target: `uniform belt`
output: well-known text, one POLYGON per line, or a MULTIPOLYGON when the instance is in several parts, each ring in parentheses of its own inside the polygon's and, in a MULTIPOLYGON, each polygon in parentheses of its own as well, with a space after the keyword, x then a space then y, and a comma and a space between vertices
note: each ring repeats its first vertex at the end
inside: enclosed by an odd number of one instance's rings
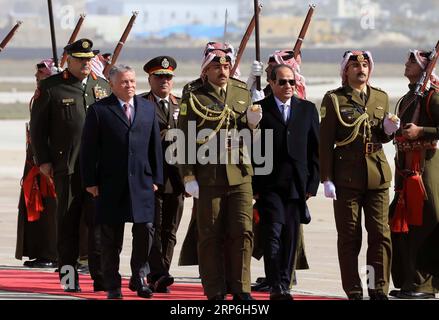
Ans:
POLYGON ((365 146, 365 153, 368 154, 374 153, 382 149, 382 144, 380 143, 366 143, 365 146))

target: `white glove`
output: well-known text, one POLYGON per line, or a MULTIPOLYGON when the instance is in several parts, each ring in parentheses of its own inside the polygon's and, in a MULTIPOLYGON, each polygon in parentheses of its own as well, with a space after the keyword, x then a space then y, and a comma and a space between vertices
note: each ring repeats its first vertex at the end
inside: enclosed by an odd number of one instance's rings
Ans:
POLYGON ((332 181, 326 180, 328 181, 324 181, 324 193, 326 198, 331 198, 335 200, 337 200, 336 197, 336 190, 335 186, 332 181))
POLYGON ((185 184, 185 191, 189 194, 195 198, 199 199, 199 186, 197 181, 195 180, 193 180, 186 183, 185 184))
POLYGON ((254 85, 255 85, 255 81, 257 76, 262 76, 263 72, 263 63, 255 60, 252 64, 251 67, 251 71, 247 81, 247 88, 251 90, 254 85))
POLYGON ((256 127, 262 118, 262 109, 260 105, 253 105, 248 107, 246 112, 247 118, 247 122, 250 128, 252 129, 256 128, 256 127))
POLYGON ((383 123, 385 135, 391 135, 397 131, 400 127, 400 119, 395 115, 393 115, 389 113, 387 117, 385 118, 383 123))

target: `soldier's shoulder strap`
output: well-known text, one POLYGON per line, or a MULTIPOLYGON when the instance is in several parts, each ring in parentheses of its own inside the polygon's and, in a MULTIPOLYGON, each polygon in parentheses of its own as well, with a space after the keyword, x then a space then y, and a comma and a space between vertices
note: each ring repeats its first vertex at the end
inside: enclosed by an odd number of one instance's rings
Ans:
POLYGON ((173 104, 177 105, 181 99, 181 98, 172 94, 171 95, 170 93, 169 98, 173 104))
POLYGON ((47 89, 65 81, 63 74, 63 72, 62 72, 50 76, 40 81, 38 87, 43 90, 43 89, 47 89))
POLYGON ((380 92, 386 95, 388 94, 382 89, 378 87, 370 86, 370 88, 380 92))
POLYGON ((239 87, 239 88, 247 90, 247 86, 246 83, 238 79, 232 77, 229 79, 231 84, 234 86, 239 87))
POLYGON ((335 89, 331 90, 330 90, 326 92, 326 95, 329 95, 333 93, 337 93, 342 91, 344 87, 342 86, 335 89))
POLYGON ((203 82, 201 78, 196 79, 188 83, 184 86, 182 95, 184 96, 202 87, 203 86, 203 82))

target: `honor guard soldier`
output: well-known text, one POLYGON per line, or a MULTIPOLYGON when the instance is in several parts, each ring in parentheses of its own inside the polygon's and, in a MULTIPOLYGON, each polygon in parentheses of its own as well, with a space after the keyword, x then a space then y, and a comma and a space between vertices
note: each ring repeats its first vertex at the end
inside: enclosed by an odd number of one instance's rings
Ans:
POLYGON ((184 187, 182 178, 176 165, 167 164, 165 157, 165 152, 172 142, 164 140, 169 129, 177 129, 179 113, 179 103, 180 99, 172 94, 174 72, 177 67, 177 63, 174 58, 167 56, 159 56, 148 61, 144 66, 144 71, 149 75, 148 80, 151 90, 142 96, 146 99, 154 103, 159 124, 163 155, 163 164, 164 182, 155 194, 155 202, 156 218, 154 226, 155 230, 154 240, 149 258, 150 273, 148 276, 148 280, 150 287, 154 292, 161 293, 165 293, 169 292, 168 286, 174 283, 174 279, 169 272, 172 259, 177 239, 176 234, 182 216, 184 204, 184 187))
POLYGON ((373 61, 370 51, 346 51, 341 66, 342 87, 326 93, 323 99, 320 111, 321 119, 320 144, 320 166, 321 180, 324 184, 325 196, 333 199, 335 219, 338 236, 337 247, 343 288, 349 299, 359 300, 363 298, 363 290, 358 268, 358 257, 361 247, 362 230, 361 225, 361 208, 364 212, 366 229, 368 233, 367 268, 369 279, 368 293, 372 300, 387 300, 390 273, 391 251, 390 229, 388 223, 389 190, 392 174, 381 144, 392 140, 392 134, 399 128, 399 122, 388 114, 389 106, 387 93, 368 84, 373 67, 373 61))
POLYGON ((94 281, 94 291, 104 290, 100 265, 98 231, 94 229, 94 200, 81 185, 79 154, 82 132, 88 106, 110 94, 110 90, 107 81, 96 76, 91 70, 91 59, 100 51, 92 49, 93 43, 88 39, 80 39, 64 48, 68 55, 67 61, 68 65, 67 69, 60 73, 41 81, 39 90, 32 110, 30 128, 31 136, 36 162, 43 174, 54 180, 58 203, 57 211, 58 223, 58 249, 60 278, 66 292, 80 292, 76 264, 79 253, 79 236, 81 213, 85 212, 89 227, 89 248, 88 252, 90 273, 94 281), (74 270, 74 284, 70 278, 74 270))
POLYGON ((431 52, 416 50, 411 50, 406 62, 404 75, 409 81, 409 91, 401 99, 396 108, 398 116, 402 123, 401 128, 395 135, 396 149, 395 166, 395 198, 391 206, 391 225, 393 250, 392 267, 392 277, 395 288, 401 289, 392 291, 390 295, 403 299, 427 299, 435 297, 435 293, 439 292, 439 264, 439 248, 439 154, 437 148, 439 136, 439 78, 434 73, 426 80, 428 84, 425 92, 416 92, 422 85, 423 74, 431 62, 431 52))
POLYGON ((195 148, 200 153, 195 161, 187 161, 180 165, 186 192, 198 199, 196 218, 198 231, 198 254, 200 274, 205 294, 210 300, 224 300, 227 293, 232 293, 235 300, 252 300, 250 293, 250 264, 253 244, 252 221, 252 189, 251 182, 253 173, 250 158, 247 163, 242 159, 247 143, 235 143, 229 135, 233 130, 252 129, 256 128, 262 116, 262 109, 252 107, 250 94, 245 83, 230 77, 231 61, 231 49, 226 45, 211 42, 206 45, 202 67, 201 77, 185 86, 180 107, 179 127, 185 135, 186 153, 191 153, 191 149, 195 148), (235 163, 227 160, 233 154, 238 153, 240 160, 235 163), (189 138, 195 133, 196 137, 196 147, 190 145, 193 141, 189 138), (212 146, 217 146, 221 151, 215 152, 212 146), (208 152, 203 153, 201 148, 209 148, 208 152), (207 133, 204 137, 202 130, 207 133))

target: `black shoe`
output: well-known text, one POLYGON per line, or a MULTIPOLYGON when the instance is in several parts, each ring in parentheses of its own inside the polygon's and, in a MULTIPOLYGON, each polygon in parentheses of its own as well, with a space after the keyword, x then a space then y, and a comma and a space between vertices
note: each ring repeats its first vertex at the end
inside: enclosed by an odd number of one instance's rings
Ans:
POLYGON ((402 290, 398 293, 397 298, 404 299, 433 299, 435 298, 435 294, 431 293, 427 293, 410 291, 402 291, 402 290))
POLYGON ((146 285, 141 287, 137 290, 137 294, 139 297, 146 298, 151 298, 153 295, 153 293, 151 289, 146 285))
POLYGON ((42 259, 36 259, 32 260, 29 260, 24 262, 23 265, 30 268, 55 268, 57 267, 57 263, 53 261, 42 259))
POLYGON ((77 265, 77 271, 80 273, 85 274, 89 274, 89 269, 88 265, 79 263, 77 265))
POLYGON ((348 295, 348 299, 351 300, 363 300, 363 295, 360 293, 352 293, 348 295))
POLYGON ((236 294, 233 294, 233 300, 242 300, 246 301, 255 300, 251 295, 250 293, 240 293, 236 294))
POLYGON ((370 292, 369 294, 370 300, 389 300, 387 296, 384 292, 380 291, 375 291, 377 292, 370 292))
POLYGON ((392 290, 389 292, 389 296, 396 297, 397 297, 400 292, 400 290, 392 290))
POLYGON ((209 300, 226 300, 226 295, 224 294, 218 294, 211 297, 207 299, 209 300))
POLYGON ((168 286, 172 285, 174 283, 174 279, 172 276, 168 275, 163 275, 165 276, 162 276, 149 287, 152 287, 153 291, 159 293, 169 293, 170 291, 168 288, 168 286))
POLYGON ((108 291, 107 295, 107 299, 123 299, 123 298, 120 287, 116 289, 112 289, 108 291))
POLYGON ((275 286, 273 286, 270 291, 270 300, 276 300, 281 301, 279 300, 289 301, 293 300, 293 299, 292 295, 281 286, 279 285, 275 286))
POLYGON ((264 281, 264 282, 257 283, 257 284, 251 287, 252 292, 253 291, 260 292, 268 292, 270 291, 270 287, 268 283, 264 281))
POLYGON ((104 285, 98 282, 94 282, 93 285, 93 291, 96 292, 103 291, 107 291, 104 285))
POLYGON ((294 300, 291 294, 287 292, 272 292, 274 293, 270 293, 270 300, 285 301, 290 301, 294 300))

